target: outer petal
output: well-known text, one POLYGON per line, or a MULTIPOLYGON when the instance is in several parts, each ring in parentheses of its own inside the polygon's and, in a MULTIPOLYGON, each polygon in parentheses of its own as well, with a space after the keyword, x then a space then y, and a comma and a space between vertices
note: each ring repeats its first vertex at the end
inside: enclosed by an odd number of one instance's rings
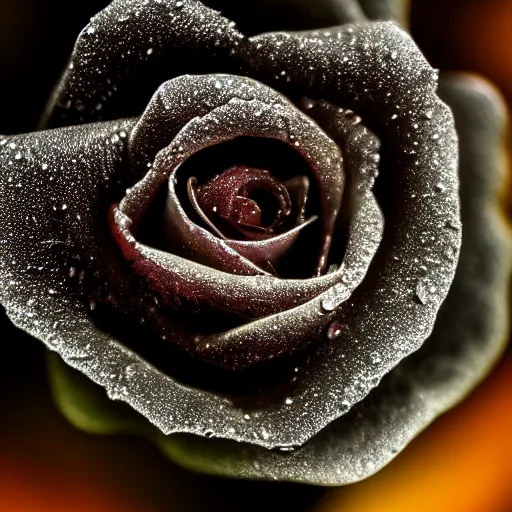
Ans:
POLYGON ((205 5, 218 9, 240 25, 241 29, 250 34, 276 30, 302 30, 333 26, 368 19, 396 19, 405 26, 407 17, 406 0, 279 0, 260 0, 252 2, 241 2, 234 0, 210 0, 202 2, 194 0, 115 0, 93 18, 80 34, 67 67, 47 107, 44 124, 51 127, 124 117, 140 114, 152 93, 162 82, 186 73, 201 72, 236 72, 239 64, 230 56, 243 41, 244 37, 234 27, 233 23, 205 5))
POLYGON ((95 432, 117 432, 125 428, 152 438, 169 457, 187 467, 201 472, 257 479, 278 479, 325 485, 337 485, 351 483, 369 476, 391 460, 416 435, 440 414, 460 401, 486 374, 502 353, 509 334, 509 295, 512 266, 512 243, 511 232, 499 200, 509 179, 504 141, 507 125, 504 104, 493 88, 480 78, 464 75, 450 75, 441 81, 440 93, 453 109, 460 137, 462 214, 464 227, 461 257, 454 283, 438 317, 433 333, 420 350, 405 360, 383 380, 375 391, 346 415, 333 423, 300 449, 289 453, 270 452, 253 446, 217 440, 208 440, 192 436, 162 436, 158 431, 149 432, 137 416, 126 409, 121 416, 113 410, 102 390, 54 358, 51 366, 54 393, 62 410, 79 427, 95 432))
POLYGON ((166 80, 189 72, 226 71, 236 69, 229 59, 230 51, 239 44, 243 37, 234 27, 233 23, 196 0, 114 0, 106 8, 91 19, 78 38, 69 63, 47 108, 47 124, 52 127, 108 119, 114 119, 140 114, 156 88, 166 80))

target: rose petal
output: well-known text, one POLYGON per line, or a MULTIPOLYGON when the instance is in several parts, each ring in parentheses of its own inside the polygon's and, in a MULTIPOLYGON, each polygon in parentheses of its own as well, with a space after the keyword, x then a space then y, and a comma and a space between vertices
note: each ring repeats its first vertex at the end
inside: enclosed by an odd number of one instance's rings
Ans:
POLYGON ((137 0, 115 0, 90 20, 78 38, 70 60, 48 107, 46 116, 48 126, 58 126, 126 117, 140 113, 157 87, 164 81, 191 71, 194 63, 198 62, 199 72, 210 70, 228 72, 234 69, 233 65, 228 64, 230 51, 238 45, 243 37, 229 20, 195 0, 161 0, 157 1, 137 0))
MULTIPOLYGON (((253 81, 232 76, 211 75, 206 77, 188 77, 188 81, 180 80, 171 83, 161 94, 167 94, 173 101, 167 101, 167 109, 162 112, 159 119, 143 116, 139 124, 151 123, 163 132, 167 122, 174 123, 174 112, 186 111, 192 100, 189 96, 184 105, 178 102, 172 90, 186 87, 188 91, 197 89, 207 81, 211 95, 208 99, 215 104, 222 98, 226 98, 225 102, 201 117, 191 117, 187 124, 172 140, 170 146, 158 154, 151 171, 125 195, 118 209, 137 224, 142 215, 153 200, 165 179, 169 178, 168 212, 173 217, 181 207, 175 191, 176 172, 185 159, 204 148, 243 136, 274 138, 287 143, 297 150, 309 164, 318 185, 321 208, 321 246, 317 271, 318 275, 324 269, 331 244, 334 227, 342 200, 344 180, 340 150, 312 121, 276 92, 269 91, 253 81), (250 101, 238 97, 239 84, 243 91, 249 90, 253 95, 250 101)), ((191 226, 183 240, 196 236, 200 236, 200 241, 191 241, 190 246, 216 245, 213 254, 220 254, 219 245, 223 243, 199 226, 191 226)), ((149 108, 150 112, 160 100, 158 92, 149 108)), ((223 267, 228 269, 234 264, 226 263, 223 267)))
POLYGON ((278 263, 294 244, 302 230, 319 218, 315 216, 292 229, 280 235, 264 240, 252 242, 253 241, 247 241, 229 240, 225 243, 239 254, 256 263, 260 268, 264 268, 270 264, 271 269, 276 267, 278 263))
POLYGON ((270 237, 276 228, 280 227, 286 217, 290 215, 291 209, 291 200, 285 186, 266 170, 253 168, 242 165, 235 165, 221 173, 199 187, 197 193, 202 207, 214 218, 221 219, 231 227, 250 240, 252 239, 250 230, 254 228, 254 233, 260 235, 264 232, 270 237), (277 207, 270 213, 272 218, 267 223, 263 223, 263 213, 257 200, 251 198, 251 193, 256 191, 265 192, 268 197, 273 197, 277 207))
MULTIPOLYGON (((274 229, 277 227, 279 231, 283 232, 293 226, 304 222, 304 217, 307 197, 309 190, 309 179, 305 176, 298 176, 285 181, 282 185, 286 190, 287 198, 286 210, 282 207, 276 216, 287 217, 277 226, 262 227, 262 212, 256 201, 250 198, 239 196, 234 198, 237 203, 237 207, 244 209, 252 209, 252 211, 243 210, 243 220, 246 224, 238 224, 234 227, 242 239, 249 241, 257 241, 266 240, 275 236, 274 229), (285 215, 279 212, 287 211, 285 215)), ((229 238, 216 227, 203 210, 198 201, 196 189, 197 178, 192 177, 187 180, 187 191, 189 200, 194 210, 210 231, 223 239, 229 238)), ((211 209, 211 214, 217 209, 215 205, 211 209)), ((218 200, 222 200, 221 194, 218 200)))
POLYGON ((203 4, 210 5, 240 24, 247 34, 282 29, 299 30, 341 25, 347 22, 365 20, 365 9, 370 18, 395 18, 404 21, 405 2, 400 0, 362 1, 363 10, 356 0, 318 0, 313 4, 307 0, 260 0, 249 3, 230 0, 212 0, 203 3, 193 0, 165 0, 149 2, 145 0, 115 0, 92 19, 79 36, 66 70, 60 80, 46 111, 46 124, 53 127, 135 115, 140 112, 160 83, 173 77, 192 72, 235 72, 236 64, 230 61, 229 54, 243 41, 243 37, 228 20, 203 4), (193 69, 194 62, 200 63, 201 69, 193 69), (272 9, 272 16, 268 16, 268 9, 272 9))
POLYGON ((305 218, 306 203, 308 198, 310 186, 310 182, 307 176, 296 176, 283 183, 287 189, 292 203, 292 209, 290 214, 291 218, 300 220, 298 222, 303 222, 305 218))
POLYGON ((345 416, 335 421, 298 451, 278 453, 243 444, 184 435, 163 436, 156 430, 149 432, 140 417, 126 408, 121 412, 114 410, 101 389, 57 360, 52 360, 53 390, 62 411, 77 425, 87 431, 107 433, 124 432, 129 421, 132 431, 151 438, 168 457, 190 469, 218 475, 272 480, 276 479, 323 485, 348 484, 370 476, 393 458, 436 417, 465 397, 481 380, 500 356, 508 340, 509 293, 512 264, 512 243, 510 226, 506 223, 499 199, 508 183, 510 165, 505 159, 507 124, 506 107, 503 101, 488 83, 474 76, 451 74, 441 78, 440 95, 453 109, 460 138, 460 168, 463 224, 463 244, 455 281, 440 311, 433 333, 420 350, 405 360, 383 380, 375 391, 345 416))

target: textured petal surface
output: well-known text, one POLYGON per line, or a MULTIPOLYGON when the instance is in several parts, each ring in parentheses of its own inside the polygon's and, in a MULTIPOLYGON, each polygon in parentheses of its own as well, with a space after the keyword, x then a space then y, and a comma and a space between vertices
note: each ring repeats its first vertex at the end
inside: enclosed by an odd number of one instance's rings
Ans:
POLYGON ((505 106, 495 90, 485 81, 472 76, 453 74, 441 79, 440 93, 453 109, 460 137, 461 159, 460 165, 462 213, 464 227, 461 257, 453 287, 442 307, 432 335, 420 350, 405 360, 382 381, 377 389, 345 416, 333 423, 300 449, 286 453, 275 453, 247 445, 188 436, 163 436, 156 431, 149 433, 143 421, 127 408, 115 412, 102 390, 54 357, 52 362, 53 390, 62 410, 78 426, 93 432, 117 432, 129 425, 128 429, 151 437, 170 458, 194 470, 216 474, 261 479, 280 479, 327 485, 351 483, 371 475, 392 459, 406 444, 438 415, 458 402, 479 383, 501 354, 508 338, 509 285, 512 265, 511 250, 512 246, 511 233, 500 200, 510 177, 505 142, 507 123, 505 106))
POLYGON ((46 124, 51 127, 125 117, 141 113, 153 93, 162 82, 194 70, 194 62, 201 72, 211 70, 217 72, 230 71, 229 54, 244 37, 236 30, 233 23, 196 0, 162 0, 158 1, 136 0, 115 0, 90 20, 78 38, 67 68, 48 106, 46 124))
POLYGON ((95 16, 80 34, 67 67, 48 105, 44 125, 52 127, 139 115, 153 92, 161 83, 174 77, 193 72, 237 72, 239 65, 232 55, 244 41, 244 37, 223 14, 234 20, 247 35, 276 30, 301 30, 328 27, 368 19, 396 19, 405 25, 407 1, 403 0, 374 1, 340 0, 261 0, 249 3, 230 0, 211 0, 202 3, 194 0, 116 0, 95 16))

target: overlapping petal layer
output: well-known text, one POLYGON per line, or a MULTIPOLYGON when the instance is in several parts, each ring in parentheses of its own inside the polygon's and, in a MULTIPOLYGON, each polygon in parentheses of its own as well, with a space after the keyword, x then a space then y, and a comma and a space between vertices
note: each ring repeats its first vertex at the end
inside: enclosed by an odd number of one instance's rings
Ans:
MULTIPOLYGON (((408 36, 391 23, 361 23, 315 33, 273 33, 246 39, 227 20, 196 2, 118 0, 92 20, 78 41, 71 63, 56 94, 51 123, 86 122, 131 112, 120 99, 137 75, 155 64, 172 79, 193 55, 209 55, 217 72, 239 70, 297 99, 303 95, 313 98, 302 107, 342 149, 347 160, 360 163, 361 174, 352 171, 353 220, 345 253, 345 267, 314 280, 294 284, 302 289, 329 281, 328 289, 306 301, 285 304, 287 281, 268 276, 230 275, 149 247, 125 236, 141 205, 139 195, 130 207, 130 194, 123 191, 151 177, 166 179, 174 161, 172 147, 198 142, 196 150, 207 145, 203 121, 214 122, 214 112, 226 112, 227 123, 214 129, 215 137, 227 138, 245 134, 239 123, 228 124, 232 104, 251 122, 266 104, 234 97, 227 86, 228 101, 215 106, 217 96, 207 93, 204 103, 187 98, 194 91, 183 89, 170 99, 158 94, 141 119, 95 124, 9 138, 0 147, 0 189, 5 200, 0 209, 1 300, 14 322, 58 351, 68 363, 104 386, 111 397, 126 401, 166 433, 183 432, 242 441, 269 448, 301 445, 364 398, 406 356, 419 348, 432 329, 435 317, 453 279, 460 242, 456 139, 451 112, 436 96, 437 76, 408 36), (93 317, 97 303, 110 303, 126 314, 137 312, 150 332, 157 332, 213 363, 235 369, 313 343, 316 347, 297 368, 296 375, 273 396, 251 396, 256 406, 240 405, 240 400, 197 387, 189 387, 145 361, 93 317), (161 310, 154 282, 166 290, 174 286, 181 305, 184 297, 196 307, 246 308, 244 312, 263 317, 220 333, 202 334, 168 310, 161 310), (382 228, 381 214, 371 193, 377 163, 375 139, 361 128, 346 132, 348 118, 345 108, 355 111, 382 142, 381 182, 385 183, 386 197, 380 196, 386 220, 383 242, 372 259, 382 228), (115 224, 122 227, 124 258, 120 258, 106 222, 111 202, 125 200, 123 214, 115 224), (162 111, 182 105, 162 129, 162 111), (265 302, 247 299, 250 286, 266 297, 265 302), (154 289, 132 278, 145 277, 154 289), (189 103, 200 110, 191 117, 189 103), (342 283, 344 274, 353 286, 342 283)), ((323 195, 323 223, 332 222, 328 195, 323 195)), ((283 119, 297 111, 276 101, 283 119)), ((272 120, 272 130, 289 134, 289 127, 272 120)), ((302 137, 307 124, 295 136, 302 137)))
POLYGON ((377 389, 345 415, 332 423, 301 448, 288 453, 278 453, 244 444, 185 435, 164 436, 156 429, 149 431, 144 421, 121 403, 114 409, 102 390, 53 356, 52 363, 53 388, 58 402, 66 416, 79 427, 92 432, 117 432, 129 429, 153 440, 172 459, 193 470, 220 475, 270 480, 275 479, 327 485, 348 484, 370 476, 396 456, 408 442, 440 414, 454 405, 479 383, 502 353, 508 341, 509 289, 512 267, 511 251, 512 237, 500 200, 509 180, 509 164, 506 138, 508 119, 503 101, 489 84, 477 77, 460 74, 449 74, 441 78, 440 95, 453 109, 460 140, 460 167, 463 238, 460 260, 453 286, 442 306, 432 334, 419 351, 407 358, 382 380, 377 389))

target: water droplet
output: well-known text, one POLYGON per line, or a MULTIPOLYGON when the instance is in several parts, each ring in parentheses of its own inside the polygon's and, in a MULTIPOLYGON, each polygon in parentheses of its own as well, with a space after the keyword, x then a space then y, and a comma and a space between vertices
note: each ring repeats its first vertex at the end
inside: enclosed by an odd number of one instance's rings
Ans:
POLYGON ((326 294, 321 303, 321 307, 322 307, 324 311, 329 312, 335 309, 348 298, 350 293, 348 288, 342 283, 336 283, 326 294))
POLYGON ((336 304, 333 298, 331 297, 323 299, 321 305, 324 310, 328 312, 332 311, 336 308, 336 304))
POLYGON ((428 302, 428 296, 427 291, 423 282, 422 281, 418 281, 415 291, 415 296, 416 298, 419 302, 420 303, 424 305, 428 302))
POLYGON ((286 397, 285 404, 290 405, 293 403, 293 399, 289 398, 287 398, 286 397))
POLYGON ((124 371, 126 376, 128 380, 132 378, 135 374, 136 370, 136 365, 134 364, 129 364, 129 365, 125 367, 124 371))
POLYGON ((460 224, 458 222, 451 219, 445 223, 445 225, 446 227, 455 231, 459 231, 461 228, 460 224))
POLYGON ((301 102, 301 104, 304 109, 308 110, 312 109, 315 105, 315 102, 312 100, 308 98, 303 98, 301 102))
POLYGON ((343 330, 343 326, 340 322, 336 321, 335 321, 330 324, 330 325, 328 329, 327 334, 328 339, 333 340, 339 337, 341 334, 343 330))
POLYGON ((446 259, 449 261, 454 261, 457 259, 458 249, 455 247, 449 247, 445 252, 446 259))
POLYGON ((377 364, 381 362, 382 360, 380 356, 377 352, 372 352, 370 355, 372 362, 372 363, 377 364))

